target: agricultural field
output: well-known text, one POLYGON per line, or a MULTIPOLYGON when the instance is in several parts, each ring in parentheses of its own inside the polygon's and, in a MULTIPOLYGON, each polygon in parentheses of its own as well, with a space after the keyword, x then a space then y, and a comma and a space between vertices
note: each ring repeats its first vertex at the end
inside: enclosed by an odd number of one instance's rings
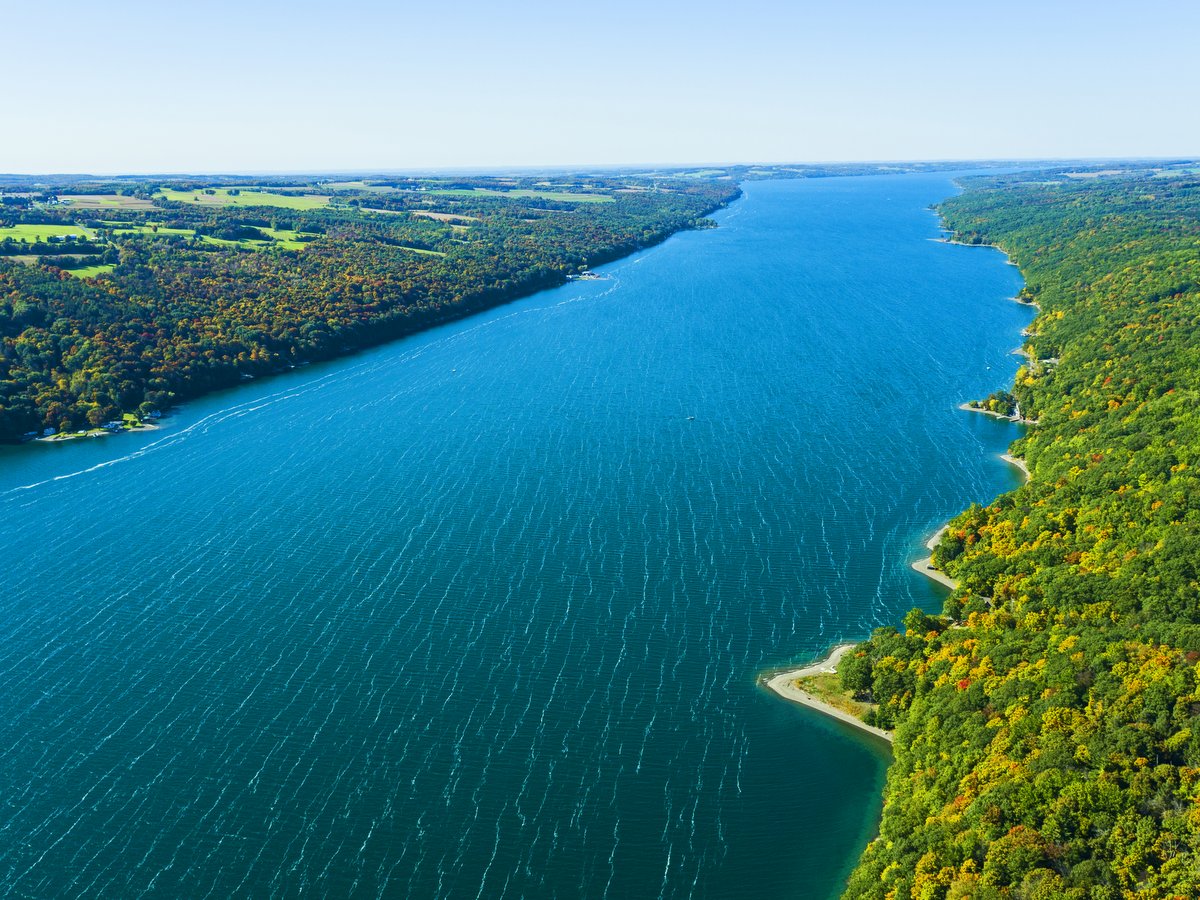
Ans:
POLYGON ((413 216, 423 217, 446 223, 456 224, 480 221, 478 217, 466 215, 436 212, 421 210, 411 210, 413 216))
POLYGON ((508 199, 539 199, 568 202, 582 202, 605 203, 613 202, 613 197, 605 194, 585 193, 576 193, 561 191, 520 189, 508 191, 479 188, 472 189, 437 189, 422 191, 432 195, 466 197, 482 197, 508 199))
POLYGON ((70 236, 74 236, 78 238, 95 238, 95 233, 91 230, 79 225, 39 224, 18 224, 12 226, 0 227, 0 241, 9 238, 18 241, 34 242, 47 241, 53 238, 64 238, 70 236))
POLYGON ((260 207, 265 206, 299 210, 309 210, 327 207, 331 201, 329 195, 319 195, 275 192, 233 188, 197 188, 186 191, 164 189, 154 196, 171 201, 208 206, 260 207))
POLYGON ((106 211, 121 210, 148 211, 155 208, 152 202, 146 199, 114 194, 80 194, 78 195, 59 195, 59 204, 73 209, 86 210, 102 210, 106 211))
MULTIPOLYGON (((292 230, 258 226, 258 230, 269 237, 270 241, 249 239, 233 240, 205 235, 200 236, 200 241, 220 246, 239 247, 247 249, 261 249, 272 246, 277 246, 291 250, 299 250, 319 235, 292 230)), ((170 227, 151 222, 141 225, 130 225, 123 223, 112 223, 122 226, 113 229, 113 236, 142 235, 197 237, 195 229, 170 227)))
POLYGON ((331 191, 345 191, 369 193, 396 193, 398 189, 389 185, 375 185, 369 184, 364 180, 354 181, 328 182, 320 184, 320 188, 331 191))
MULTIPOLYGON (((46 256, 35 254, 17 254, 19 255, 0 256, 1 261, 33 266, 46 260, 46 256)), ((65 265, 72 261, 77 263, 86 260, 95 259, 95 254, 62 253, 53 255, 53 259, 65 265)))
POLYGON ((193 229, 167 227, 153 222, 149 222, 143 225, 129 225, 125 223, 106 223, 118 225, 112 233, 116 235, 143 234, 188 236, 194 236, 195 232, 193 229))

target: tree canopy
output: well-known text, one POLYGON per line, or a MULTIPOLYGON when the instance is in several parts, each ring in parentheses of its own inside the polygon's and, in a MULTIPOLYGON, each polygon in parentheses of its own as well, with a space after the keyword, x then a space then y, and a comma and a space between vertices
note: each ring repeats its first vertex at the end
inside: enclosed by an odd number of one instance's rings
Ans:
POLYGON ((960 582, 937 619, 906 619, 904 629, 881 629, 855 652, 846 687, 873 695, 879 724, 896 727, 896 758, 888 777, 880 836, 869 845, 847 888, 847 898, 1189 898, 1200 894, 1200 430, 1200 178, 1144 175, 1108 179, 1029 181, 1026 175, 977 181, 940 211, 960 241, 1000 245, 1028 279, 1024 296, 1040 306, 1011 395, 1023 415, 1038 422, 1012 449, 1032 470, 1028 485, 956 516, 934 554, 934 563, 960 582))
POLYGON ((67 430, 133 413, 164 409, 179 399, 406 334, 564 282, 571 274, 655 243, 679 229, 711 224, 704 217, 739 194, 731 181, 622 178, 546 185, 530 180, 475 179, 449 187, 445 181, 290 185, 276 184, 253 191, 188 182, 165 196, 154 183, 139 183, 131 194, 43 192, 0 207, 0 441, 47 429, 67 430), (38 237, 38 228, 79 226, 80 238, 38 237))

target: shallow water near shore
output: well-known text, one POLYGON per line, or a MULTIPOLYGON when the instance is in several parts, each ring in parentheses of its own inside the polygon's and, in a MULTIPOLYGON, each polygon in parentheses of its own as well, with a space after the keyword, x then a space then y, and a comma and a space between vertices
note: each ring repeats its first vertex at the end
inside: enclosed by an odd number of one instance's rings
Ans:
POLYGON ((876 826, 887 752, 841 725, 779 700, 755 684, 761 669, 806 660, 839 639, 862 637, 917 605, 939 609, 943 591, 909 569, 927 537, 953 512, 1019 484, 1019 474, 999 458, 1017 428, 955 407, 1010 383, 1020 359, 1010 354, 1033 311, 1012 302, 1020 277, 997 251, 944 244, 931 205, 955 191, 945 174, 749 183, 715 230, 687 233, 602 269, 604 280, 582 281, 398 343, 186 404, 157 432, 0 451, 0 887, 17 897, 342 896, 485 897, 832 897, 876 826))

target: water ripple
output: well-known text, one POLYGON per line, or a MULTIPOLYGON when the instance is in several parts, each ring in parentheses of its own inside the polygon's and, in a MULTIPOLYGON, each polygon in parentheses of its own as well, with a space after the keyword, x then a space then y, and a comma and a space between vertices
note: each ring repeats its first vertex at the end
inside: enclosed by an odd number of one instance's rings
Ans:
POLYGON ((605 269, 608 281, 581 282, 397 344, 193 403, 157 433, 5 453, 0 460, 0 677, 0 884, 8 895, 34 897, 420 896, 425 897, 708 897, 829 895, 872 828, 883 769, 879 753, 833 725, 770 699, 754 687, 754 673, 895 620, 914 604, 937 607, 937 591, 906 569, 925 535, 952 511, 1013 484, 1013 474, 994 457, 1014 435, 998 422, 957 412, 956 403, 1004 385, 1017 365, 1008 351, 1029 314, 1010 302, 1017 276, 999 255, 939 244, 926 206, 951 190, 943 177, 753 183, 716 232, 689 233, 605 269))

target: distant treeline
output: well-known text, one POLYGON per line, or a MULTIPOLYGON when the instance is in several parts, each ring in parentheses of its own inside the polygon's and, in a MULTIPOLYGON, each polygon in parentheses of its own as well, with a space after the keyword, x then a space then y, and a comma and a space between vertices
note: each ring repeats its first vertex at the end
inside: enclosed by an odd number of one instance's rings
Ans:
MULTIPOLYGON (((16 440, 31 431, 75 429, 108 421, 127 411, 145 413, 237 381, 399 337, 566 281, 567 275, 656 243, 675 231, 704 224, 706 215, 739 195, 734 183, 684 180, 662 187, 616 180, 590 185, 589 190, 612 194, 613 202, 580 203, 395 193, 382 200, 368 191, 353 195, 359 202, 314 209, 216 207, 156 200, 157 209, 76 210, 52 204, 0 213, 0 226, 23 223, 84 225, 98 236, 71 249, 102 254, 86 262, 113 263, 112 272, 81 280, 54 266, 0 261, 0 440, 16 440), (427 214, 454 215, 453 223, 427 214)), ((25 254, 62 253, 63 242, 18 246, 25 254)))
POLYGON ((1013 449, 1033 471, 1028 485, 956 517, 934 554, 934 563, 960 582, 939 618, 913 611, 900 629, 881 629, 842 666, 845 686, 879 702, 875 723, 896 728, 896 757, 888 778, 880 836, 869 845, 845 892, 852 898, 1200 898, 1200 237, 1200 179, 1183 177, 1133 177, 1023 184, 1020 176, 977 183, 941 207, 946 223, 961 240, 1001 245, 1025 272, 1028 296, 1042 308, 1028 342, 1030 361, 1016 375, 1012 403, 1039 423, 1013 449))

